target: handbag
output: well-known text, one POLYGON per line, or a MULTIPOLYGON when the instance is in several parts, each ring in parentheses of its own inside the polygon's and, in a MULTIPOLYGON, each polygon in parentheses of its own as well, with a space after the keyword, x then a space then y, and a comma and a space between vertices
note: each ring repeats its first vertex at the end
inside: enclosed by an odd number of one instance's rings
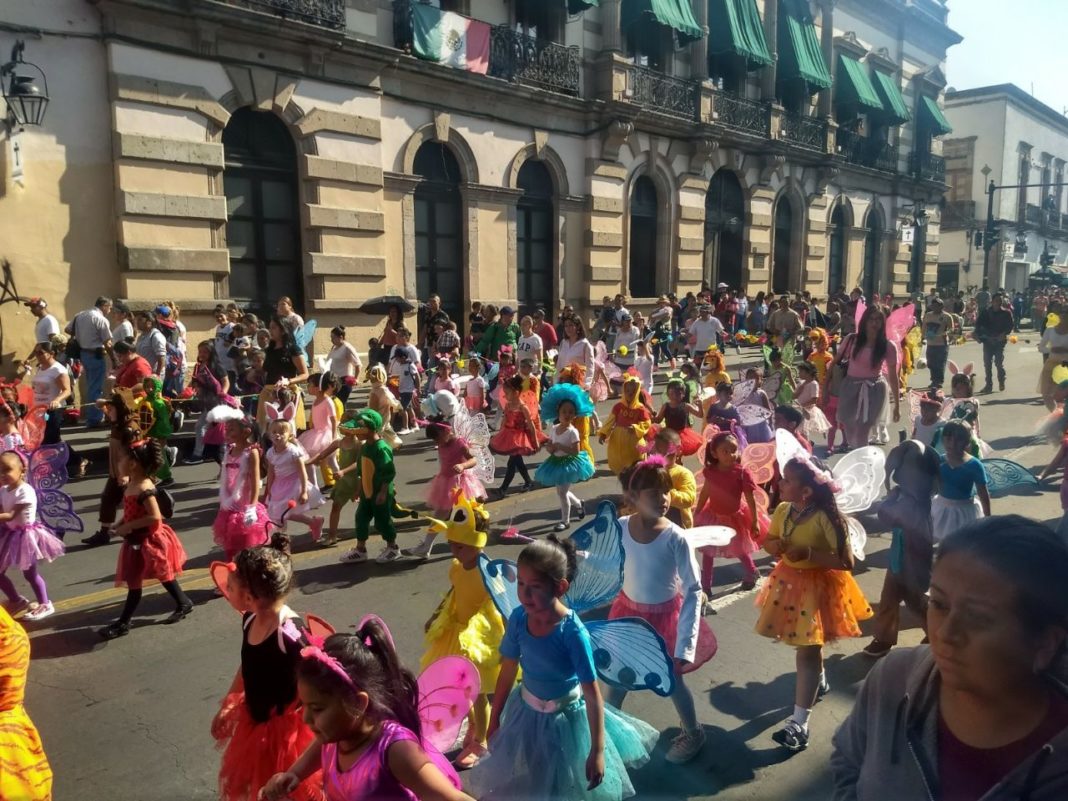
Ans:
POLYGON ((841 385, 848 374, 848 367, 852 352, 854 341, 851 334, 847 347, 843 350, 848 352, 846 352, 832 363, 830 375, 828 381, 827 394, 832 397, 838 397, 840 392, 841 385))

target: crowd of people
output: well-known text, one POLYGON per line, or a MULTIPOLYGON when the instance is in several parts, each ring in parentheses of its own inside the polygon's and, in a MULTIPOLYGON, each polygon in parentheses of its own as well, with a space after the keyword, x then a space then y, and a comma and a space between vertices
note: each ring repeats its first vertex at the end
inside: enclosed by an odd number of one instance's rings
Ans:
MULTIPOLYGON (((59 442, 61 413, 73 395, 71 373, 84 376, 84 423, 108 432, 108 477, 99 502, 99 529, 83 541, 92 546, 121 542, 116 580, 128 593, 118 618, 99 632, 106 641, 128 636, 147 580, 159 580, 176 605, 165 623, 178 624, 194 610, 178 582, 187 556, 171 525, 174 435, 186 409, 198 411, 189 463, 219 462, 219 502, 212 534, 225 559, 214 574, 220 592, 241 614, 241 666, 211 726, 222 750, 219 792, 223 799, 501 798, 620 799, 635 794, 627 772, 647 762, 659 732, 621 709, 628 692, 655 690, 672 701, 682 725, 665 758, 676 765, 698 758, 706 739, 685 676, 715 657, 713 571, 716 557, 739 559, 745 575, 740 590, 758 589, 754 633, 795 648, 794 709, 771 738, 790 752, 808 747, 812 709, 830 687, 823 666, 824 645, 862 635, 860 622, 876 617, 866 656, 880 660, 834 739, 835 798, 1052 798, 1064 789, 1058 746, 1068 731, 1068 702, 1062 693, 1068 604, 1058 589, 1068 578, 1068 535, 1015 516, 993 517, 976 394, 1005 389, 1004 350, 1027 312, 1047 358, 1040 380, 1051 435, 1061 443, 1068 383, 1068 297, 1036 293, 1024 308, 1001 292, 942 298, 935 292, 902 301, 839 289, 824 304, 806 293, 751 298, 723 286, 683 296, 662 295, 648 316, 628 308, 625 296, 606 297, 591 324, 568 305, 553 324, 546 313, 475 303, 461 329, 433 295, 411 315, 394 305, 363 359, 341 325, 332 329, 329 355, 313 361, 307 323, 284 297, 266 323, 234 306, 218 307, 214 337, 197 344, 193 366, 186 364, 185 328, 173 303, 134 313, 104 297, 62 329, 41 298, 27 302, 37 319, 32 397, 6 385, 0 416, 0 589, 7 597, 0 626, 0 721, 10 720, 11 769, 0 776, 0 797, 46 799, 52 778, 38 736, 20 706, 29 654, 16 615, 33 624, 54 611, 37 564, 63 554, 62 536, 39 519, 35 489, 25 478, 37 436, 18 420, 43 407, 41 446, 59 442), (461 656, 477 674, 479 690, 466 696, 467 734, 453 761, 443 757, 416 685, 382 620, 365 619, 355 634, 328 634, 289 608, 294 523, 325 548, 342 541, 341 511, 355 505, 355 539, 339 560, 365 563, 372 533, 384 540, 377 563, 426 558, 443 532, 453 558, 446 597, 427 622, 424 668, 461 656), (588 514, 583 489, 601 464, 619 480, 618 506, 597 531, 616 526, 625 557, 608 621, 643 621, 667 659, 665 676, 607 671, 605 655, 573 589, 592 566, 578 553, 588 514), (888 443, 888 423, 902 418, 905 402, 911 436, 885 456, 888 494, 878 513, 895 534, 877 615, 851 575, 859 540, 840 504, 841 480, 819 457, 888 443), (554 488, 560 515, 552 534, 535 540, 512 528, 496 536, 525 544, 514 566, 513 608, 482 579, 493 504, 508 494, 518 475, 522 492, 539 485, 554 488), (432 441, 440 466, 421 499, 397 494, 398 459, 414 436, 432 441), (986 384, 976 393, 972 369, 948 358, 968 329, 983 346, 986 384), (901 602, 920 616, 926 637, 920 649, 896 649, 901 602), (419 516, 419 506, 432 525, 422 541, 402 550, 395 521, 419 516), (731 376, 727 353, 759 346, 761 365, 731 376), (37 601, 23 597, 4 571, 20 568, 37 601), (753 558, 762 551, 777 561, 764 576, 753 558), (590 446, 593 436, 608 448, 602 461, 590 446), (495 456, 507 461, 497 487, 495 456), (602 420, 595 404, 613 399, 602 420)), ((1047 473, 1068 461, 1067 437, 1047 473)))

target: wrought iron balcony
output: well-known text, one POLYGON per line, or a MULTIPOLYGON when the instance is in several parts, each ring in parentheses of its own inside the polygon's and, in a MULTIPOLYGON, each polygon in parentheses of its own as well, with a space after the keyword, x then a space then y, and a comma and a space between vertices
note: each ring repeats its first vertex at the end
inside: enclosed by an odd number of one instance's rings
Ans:
POLYGON ((781 135, 782 140, 795 146, 811 150, 823 152, 826 148, 827 134, 827 123, 825 119, 786 112, 782 116, 781 135))
POLYGON ((770 128, 770 107, 766 104, 751 100, 730 93, 716 92, 714 99, 713 113, 715 122, 726 127, 755 135, 764 138, 768 137, 770 128))
POLYGON ((897 147, 880 141, 870 139, 848 130, 840 128, 836 132, 836 152, 850 163, 888 172, 896 172, 898 168, 899 152, 897 147))
POLYGON ((578 95, 580 86, 581 58, 578 46, 568 47, 551 42, 536 39, 503 26, 496 26, 491 30, 490 75, 507 80, 566 94, 578 95))
POLYGON ((627 84, 626 97, 630 102, 647 107, 660 113, 688 120, 696 120, 699 112, 699 82, 672 77, 655 70, 630 64, 627 69, 627 84))
POLYGON ((1031 225, 1039 226, 1043 224, 1045 220, 1045 215, 1043 211, 1039 206, 1032 204, 1027 204, 1025 208, 1024 222, 1031 225))
POLYGON ((271 14, 281 17, 336 30, 344 30, 346 21, 345 0, 222 0, 227 4, 271 14))
POLYGON ((943 157, 938 155, 920 152, 914 152, 910 158, 909 170, 911 175, 922 180, 944 182, 945 176, 945 161, 943 157))

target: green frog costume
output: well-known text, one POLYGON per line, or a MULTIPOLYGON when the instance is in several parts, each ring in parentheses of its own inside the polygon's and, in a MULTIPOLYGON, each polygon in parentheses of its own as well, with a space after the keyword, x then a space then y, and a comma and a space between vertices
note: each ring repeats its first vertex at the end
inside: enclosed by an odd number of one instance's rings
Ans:
POLYGON ((355 422, 365 433, 360 451, 358 471, 359 477, 356 517, 356 538, 362 546, 370 536, 370 526, 372 519, 378 532, 389 545, 396 541, 396 529, 391 512, 395 497, 394 480, 396 473, 392 449, 380 436, 384 421, 380 414, 374 410, 364 409, 356 416, 355 422))

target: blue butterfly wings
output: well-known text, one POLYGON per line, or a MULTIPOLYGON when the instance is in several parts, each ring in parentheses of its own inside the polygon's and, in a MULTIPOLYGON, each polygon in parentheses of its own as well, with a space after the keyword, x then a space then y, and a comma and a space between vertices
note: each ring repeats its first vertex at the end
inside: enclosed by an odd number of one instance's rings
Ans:
POLYGON ((999 458, 982 459, 988 478, 987 488, 991 495, 999 495, 1017 487, 1038 486, 1038 480, 1031 472, 1021 465, 1010 460, 999 458))
MULTIPOLYGON (((674 688, 674 665, 666 644, 650 624, 638 617, 585 622, 593 644, 595 665, 601 679, 611 685, 630 691, 649 689, 661 696, 669 696, 674 688)), ((623 582, 624 553, 618 513, 613 503, 605 501, 600 504, 593 519, 578 529, 572 537, 580 556, 576 577, 563 601, 570 609, 580 613, 609 605, 620 592, 623 582)), ((507 620, 520 605, 517 589, 517 570, 515 562, 505 559, 490 559, 483 554, 478 563, 484 584, 501 614, 507 620)))

